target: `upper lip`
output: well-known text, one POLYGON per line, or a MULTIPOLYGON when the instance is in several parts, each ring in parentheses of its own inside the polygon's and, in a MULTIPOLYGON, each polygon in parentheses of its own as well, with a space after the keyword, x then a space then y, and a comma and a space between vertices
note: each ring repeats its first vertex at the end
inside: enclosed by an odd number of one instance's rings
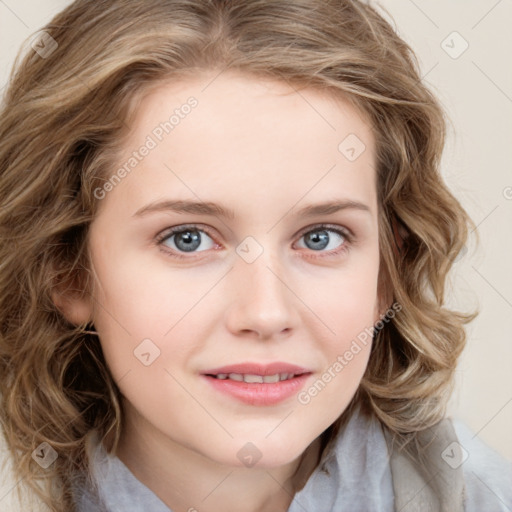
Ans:
POLYGON ((212 369, 202 372, 202 374, 207 375, 228 374, 233 373, 240 374, 266 376, 284 373, 299 375, 298 374, 310 373, 310 370, 300 366, 283 362, 274 362, 266 364, 258 363, 251 363, 247 362, 223 366, 212 369))

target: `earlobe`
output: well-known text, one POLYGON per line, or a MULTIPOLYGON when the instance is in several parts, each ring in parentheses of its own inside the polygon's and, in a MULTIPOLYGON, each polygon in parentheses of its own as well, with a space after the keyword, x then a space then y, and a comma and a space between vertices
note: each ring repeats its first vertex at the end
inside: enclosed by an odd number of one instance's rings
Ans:
POLYGON ((92 321, 92 307, 91 302, 88 296, 76 291, 70 291, 69 289, 65 291, 57 290, 52 291, 52 300, 54 304, 59 311, 68 321, 74 325, 78 325, 85 324, 92 321))

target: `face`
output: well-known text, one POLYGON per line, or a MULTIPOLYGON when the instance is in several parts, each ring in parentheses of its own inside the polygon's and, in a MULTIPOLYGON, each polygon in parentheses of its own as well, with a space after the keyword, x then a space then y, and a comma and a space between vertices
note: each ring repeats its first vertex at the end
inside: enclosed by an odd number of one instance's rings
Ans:
POLYGON ((260 467, 275 467, 290 462, 341 415, 356 391, 367 364, 371 342, 361 343, 361 334, 379 319, 377 288, 379 259, 374 143, 370 128, 350 104, 312 89, 297 91, 286 84, 227 72, 163 85, 146 96, 140 105, 123 158, 105 185, 95 191, 100 203, 97 217, 90 227, 89 245, 94 275, 93 300, 83 306, 94 322, 108 364, 124 398, 127 417, 137 421, 138 435, 199 453, 213 461, 237 467, 251 456, 260 467))

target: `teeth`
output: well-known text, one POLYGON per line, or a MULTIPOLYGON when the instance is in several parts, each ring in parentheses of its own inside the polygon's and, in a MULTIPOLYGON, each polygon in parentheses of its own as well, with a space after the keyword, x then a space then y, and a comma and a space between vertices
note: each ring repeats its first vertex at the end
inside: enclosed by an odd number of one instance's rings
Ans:
POLYGON ((236 374, 238 373, 222 374, 216 374, 216 378, 222 380, 228 379, 240 382, 253 383, 275 383, 281 381, 292 379, 295 375, 292 373, 279 373, 272 375, 265 376, 250 374, 236 374))
POLYGON ((264 376, 247 374, 243 376, 243 380, 247 383, 263 383, 264 381, 263 377, 264 376))

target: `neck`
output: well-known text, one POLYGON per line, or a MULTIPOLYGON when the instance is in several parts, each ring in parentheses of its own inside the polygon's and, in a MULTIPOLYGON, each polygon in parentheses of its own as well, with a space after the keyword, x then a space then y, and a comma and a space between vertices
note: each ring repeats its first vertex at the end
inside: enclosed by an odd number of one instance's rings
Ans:
POLYGON ((286 512, 296 492, 301 489, 317 465, 320 457, 320 438, 316 439, 300 457, 283 466, 268 469, 234 467, 221 464, 168 438, 158 431, 149 436, 139 436, 138 420, 130 419, 126 420, 116 454, 134 475, 141 482, 159 497, 174 512, 199 510, 203 512, 286 512))

